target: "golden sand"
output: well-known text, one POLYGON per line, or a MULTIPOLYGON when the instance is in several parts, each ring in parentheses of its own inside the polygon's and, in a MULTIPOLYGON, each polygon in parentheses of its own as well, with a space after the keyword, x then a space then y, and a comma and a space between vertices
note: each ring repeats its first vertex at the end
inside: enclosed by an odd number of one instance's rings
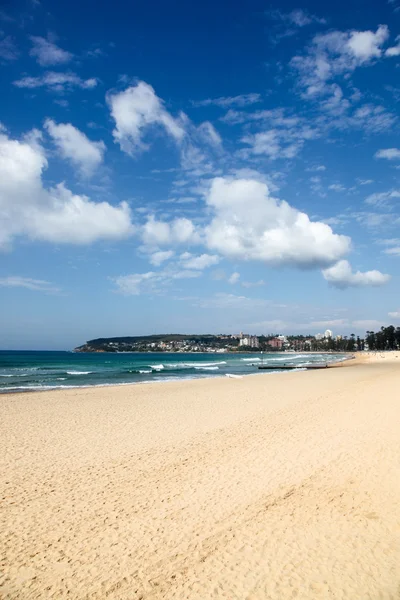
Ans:
POLYGON ((359 600, 400 599, 400 354, 388 353, 350 361, 343 368, 273 375, 263 374, 237 379, 217 379, 0 396, 0 559, 0 597, 6 599, 109 599, 126 600, 181 599, 272 600, 328 598, 359 600))

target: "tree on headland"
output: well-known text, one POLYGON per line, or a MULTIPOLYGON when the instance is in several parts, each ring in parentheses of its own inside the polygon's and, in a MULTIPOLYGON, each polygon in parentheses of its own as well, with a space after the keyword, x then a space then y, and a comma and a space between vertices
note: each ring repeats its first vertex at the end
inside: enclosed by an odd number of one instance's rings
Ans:
POLYGON ((400 349, 400 327, 395 328, 395 327, 391 325, 387 327, 382 326, 380 331, 376 332, 371 331, 367 331, 365 341, 368 346, 369 350, 378 351, 400 349))

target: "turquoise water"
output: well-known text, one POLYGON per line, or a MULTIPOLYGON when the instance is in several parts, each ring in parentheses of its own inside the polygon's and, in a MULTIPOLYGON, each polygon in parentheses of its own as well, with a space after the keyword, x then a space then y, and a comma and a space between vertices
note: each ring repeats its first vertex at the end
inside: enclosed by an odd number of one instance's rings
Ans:
POLYGON ((47 389, 129 384, 170 380, 200 378, 233 375, 246 375, 259 372, 257 367, 262 362, 269 365, 292 364, 299 368, 305 368, 308 364, 322 363, 343 360, 344 356, 339 354, 285 353, 244 354, 178 353, 87 353, 28 351, 0 351, 0 392, 45 390, 47 389))

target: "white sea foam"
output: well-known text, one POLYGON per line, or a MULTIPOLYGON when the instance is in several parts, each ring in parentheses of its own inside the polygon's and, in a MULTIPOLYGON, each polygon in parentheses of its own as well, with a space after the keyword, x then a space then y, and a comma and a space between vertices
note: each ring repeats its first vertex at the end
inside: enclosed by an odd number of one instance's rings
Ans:
POLYGON ((219 367, 217 366, 195 366, 194 369, 199 370, 213 370, 211 371, 215 370, 219 370, 219 367))
POLYGON ((83 372, 79 371, 67 371, 67 374, 72 375, 85 375, 93 373, 93 371, 87 371, 83 372))
POLYGON ((204 362, 192 361, 194 362, 185 362, 172 364, 168 365, 174 368, 181 368, 179 367, 186 368, 207 367, 212 367, 218 365, 224 365, 228 363, 226 361, 222 361, 204 362))
POLYGON ((252 362, 261 361, 261 358, 257 357, 253 357, 255 358, 242 358, 241 360, 245 362, 252 362))
POLYGON ((155 365, 150 365, 151 369, 158 370, 156 371, 162 370, 164 369, 164 365, 162 364, 157 364, 155 365))
POLYGON ((32 374, 25 373, 23 374, 0 374, 0 377, 10 378, 11 377, 27 377, 31 375, 32 374))
POLYGON ((153 371, 149 370, 139 370, 139 373, 142 374, 149 374, 153 371))
POLYGON ((226 376, 230 378, 240 379, 244 377, 241 375, 239 375, 227 373, 226 376))

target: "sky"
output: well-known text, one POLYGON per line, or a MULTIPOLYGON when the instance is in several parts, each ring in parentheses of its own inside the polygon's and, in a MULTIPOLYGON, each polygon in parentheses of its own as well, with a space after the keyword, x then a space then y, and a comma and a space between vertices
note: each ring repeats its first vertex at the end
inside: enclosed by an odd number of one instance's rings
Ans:
POLYGON ((400 327, 400 152, 398 111, 400 98, 400 0, 350 0, 346 2, 284 2, 238 1, 101 3, 90 0, 3 0, 0 6, 0 349, 70 349, 92 338, 163 333, 194 333, 315 334, 328 328, 335 334, 361 334, 391 323, 400 327))

